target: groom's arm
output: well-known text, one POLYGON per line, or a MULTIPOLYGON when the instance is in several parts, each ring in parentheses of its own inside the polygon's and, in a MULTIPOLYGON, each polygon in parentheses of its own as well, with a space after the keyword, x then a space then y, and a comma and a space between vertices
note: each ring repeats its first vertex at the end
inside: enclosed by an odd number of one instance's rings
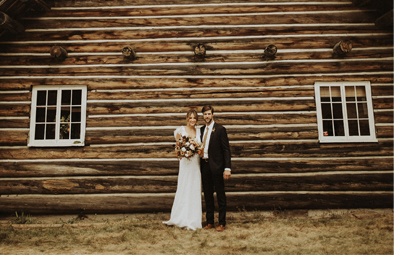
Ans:
POLYGON ((225 169, 231 170, 231 154, 229 141, 227 133, 226 128, 222 126, 221 129, 220 140, 223 154, 224 162, 225 169))

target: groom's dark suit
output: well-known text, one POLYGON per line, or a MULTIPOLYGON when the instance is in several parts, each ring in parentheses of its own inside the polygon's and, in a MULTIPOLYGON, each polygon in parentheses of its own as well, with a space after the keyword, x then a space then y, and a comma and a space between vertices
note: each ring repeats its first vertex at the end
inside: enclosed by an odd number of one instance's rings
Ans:
MULTIPOLYGON (((210 137, 208 151, 208 160, 201 159, 201 169, 203 190, 206 207, 206 218, 207 224, 214 224, 214 210, 215 210, 213 193, 216 192, 219 212, 219 225, 225 226, 226 222, 226 199, 223 173, 226 168, 231 168, 231 155, 228 137, 225 127, 216 123, 214 123, 210 137)), ((202 140, 206 126, 202 126, 200 130, 201 132, 201 138, 202 140)))

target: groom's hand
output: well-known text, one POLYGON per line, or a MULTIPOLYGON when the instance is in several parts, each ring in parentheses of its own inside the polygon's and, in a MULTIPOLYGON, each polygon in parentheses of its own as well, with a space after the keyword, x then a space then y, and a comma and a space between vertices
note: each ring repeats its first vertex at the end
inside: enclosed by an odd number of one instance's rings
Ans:
POLYGON ((224 179, 226 180, 230 179, 231 175, 231 171, 229 170, 225 170, 223 174, 224 179))

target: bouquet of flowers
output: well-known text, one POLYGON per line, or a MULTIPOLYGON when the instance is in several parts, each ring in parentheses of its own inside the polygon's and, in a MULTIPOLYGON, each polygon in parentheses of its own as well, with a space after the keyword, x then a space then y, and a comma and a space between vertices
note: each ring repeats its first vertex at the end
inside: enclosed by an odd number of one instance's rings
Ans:
POLYGON ((195 140, 191 138, 186 136, 182 136, 176 144, 175 149, 178 158, 185 158, 189 159, 197 153, 198 153, 201 147, 199 143, 195 140))

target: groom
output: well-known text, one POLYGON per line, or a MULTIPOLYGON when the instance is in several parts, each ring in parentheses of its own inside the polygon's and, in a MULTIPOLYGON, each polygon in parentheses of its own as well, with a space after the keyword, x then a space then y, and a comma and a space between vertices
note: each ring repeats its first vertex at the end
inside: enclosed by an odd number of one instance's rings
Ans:
POLYGON ((206 208, 206 224, 205 229, 209 229, 214 228, 214 212, 215 208, 214 203, 214 190, 216 193, 219 212, 217 231, 224 231, 226 223, 226 198, 224 180, 228 180, 231 176, 231 155, 228 137, 225 127, 214 122, 213 116, 215 111, 211 105, 206 105, 202 109, 203 117, 205 125, 201 127, 201 137, 204 147, 201 160, 201 172, 203 189, 206 208))

